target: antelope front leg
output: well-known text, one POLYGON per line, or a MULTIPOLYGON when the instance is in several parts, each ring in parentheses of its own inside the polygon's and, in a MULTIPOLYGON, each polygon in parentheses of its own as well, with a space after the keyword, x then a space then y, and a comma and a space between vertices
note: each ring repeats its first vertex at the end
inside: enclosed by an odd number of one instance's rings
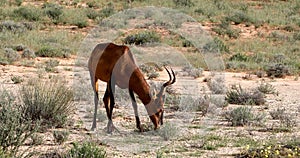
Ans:
POLYGON ((94 113, 93 122, 91 130, 94 131, 96 128, 96 122, 97 124, 96 120, 97 114, 98 100, 99 102, 98 96, 98 92, 95 92, 94 101, 94 107, 95 105, 94 109, 94 113))
POLYGON ((132 104, 134 111, 136 122, 136 127, 141 131, 139 132, 144 132, 144 130, 142 126, 141 125, 138 113, 137 105, 134 94, 132 90, 129 90, 130 97, 132 102, 132 104))

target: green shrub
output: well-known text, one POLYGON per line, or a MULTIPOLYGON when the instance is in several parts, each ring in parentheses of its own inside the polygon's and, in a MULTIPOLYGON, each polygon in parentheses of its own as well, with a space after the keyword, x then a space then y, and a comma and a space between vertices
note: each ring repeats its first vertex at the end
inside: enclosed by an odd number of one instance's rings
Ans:
POLYGON ((22 108, 22 112, 25 117, 34 121, 41 121, 43 125, 45 125, 57 127, 61 127, 65 125, 68 119, 74 111, 73 97, 73 93, 70 88, 66 87, 65 83, 56 79, 52 79, 46 82, 37 80, 33 80, 29 81, 29 83, 22 86, 21 91, 22 108))
POLYGON ((100 13, 101 17, 105 18, 110 16, 114 14, 115 13, 114 8, 114 6, 112 2, 109 2, 105 8, 100 11, 100 13))
POLYGON ((51 3, 44 3, 42 8, 44 9, 44 13, 45 12, 47 16, 53 20, 57 21, 63 13, 63 8, 59 5, 51 3))
POLYGON ((79 27, 77 28, 82 28, 88 26, 88 17, 86 15, 85 10, 81 9, 74 8, 76 9, 65 9, 63 10, 63 14, 60 16, 59 21, 60 23, 74 25, 79 27))
POLYGON ((41 20, 42 16, 41 10, 35 7, 31 6, 22 6, 14 10, 14 13, 16 17, 22 17, 27 20, 32 21, 37 21, 41 20))
POLYGON ((17 61, 21 58, 20 54, 16 51, 11 48, 5 48, 5 54, 4 55, 5 57, 8 61, 10 63, 17 61))
POLYGON ((225 114, 225 118, 230 122, 232 123, 232 126, 242 126, 247 125, 253 120, 254 116, 251 108, 246 107, 242 106, 244 107, 239 107, 234 109, 230 111, 225 114))
POLYGON ((38 124, 33 124, 31 120, 25 120, 21 109, 19 108, 20 106, 15 104, 16 98, 9 92, 4 90, 0 90, 0 143, 1 147, 0 148, 0 155, 9 155, 13 157, 14 157, 19 153, 17 153, 20 146, 24 145, 26 140, 37 130, 38 126, 38 124))
POLYGON ((130 35, 129 35, 124 39, 124 43, 127 44, 131 44, 140 45, 150 43, 160 42, 160 37, 156 32, 152 31, 142 31, 137 33, 136 34, 130 35))
POLYGON ((229 103, 234 104, 248 105, 247 104, 261 105, 265 103, 264 94, 258 91, 248 91, 243 89, 240 85, 238 86, 234 85, 231 89, 232 90, 227 91, 225 100, 229 103))
POLYGON ((237 12, 236 12, 231 15, 226 17, 225 20, 228 21, 236 23, 234 24, 247 23, 251 23, 254 21, 244 12, 239 11, 237 12))
POLYGON ((22 58, 32 59, 36 58, 35 52, 32 50, 27 48, 23 51, 22 56, 22 58))
POLYGON ((65 157, 68 158, 99 158, 103 158, 107 157, 106 152, 103 148, 99 148, 96 144, 89 142, 84 142, 83 144, 79 145, 79 143, 74 143, 72 148, 66 153, 65 157))
POLYGON ((86 14, 88 18, 94 20, 98 18, 99 17, 101 17, 101 14, 97 11, 93 9, 86 9, 86 14))
POLYGON ((55 57, 68 58, 70 56, 70 52, 66 49, 60 48, 55 48, 51 46, 42 46, 39 50, 35 52, 35 55, 41 57, 55 57))

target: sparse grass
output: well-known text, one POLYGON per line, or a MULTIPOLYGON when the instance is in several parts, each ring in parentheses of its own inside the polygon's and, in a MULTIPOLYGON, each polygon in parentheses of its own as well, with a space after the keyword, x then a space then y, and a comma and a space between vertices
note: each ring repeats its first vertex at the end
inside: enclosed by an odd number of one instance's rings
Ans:
POLYGON ((180 132, 179 128, 178 127, 177 128, 175 124, 166 122, 167 123, 163 123, 165 124, 159 129, 158 134, 166 141, 176 138, 180 132))
POLYGON ((23 85, 20 92, 21 96, 22 104, 22 114, 27 118, 34 121, 41 121, 43 126, 52 127, 50 126, 59 127, 63 127, 66 123, 74 110, 73 99, 73 93, 70 88, 66 87, 65 83, 56 79, 52 79, 46 82, 39 80, 31 80, 27 85, 23 85))
POLYGON ((73 157, 80 158, 92 157, 95 158, 103 158, 107 157, 106 151, 102 148, 99 148, 98 145, 95 144, 90 142, 84 142, 80 144, 78 143, 73 143, 73 146, 65 155, 66 158, 75 158, 73 157))
POLYGON ((228 141, 228 139, 224 137, 217 135, 213 134, 210 134, 203 136, 202 141, 203 139, 203 146, 201 148, 205 150, 216 150, 220 147, 225 147, 227 145, 228 141))

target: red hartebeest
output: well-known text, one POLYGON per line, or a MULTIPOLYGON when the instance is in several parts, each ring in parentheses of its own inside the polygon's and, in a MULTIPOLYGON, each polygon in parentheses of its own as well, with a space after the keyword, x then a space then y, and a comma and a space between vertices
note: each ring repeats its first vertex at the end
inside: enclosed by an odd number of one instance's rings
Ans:
POLYGON ((164 108, 163 110, 164 100, 164 88, 174 83, 176 79, 174 71, 171 69, 173 77, 172 80, 171 74, 165 66, 165 68, 168 73, 170 79, 162 85, 159 93, 154 97, 151 96, 150 87, 146 81, 143 75, 140 70, 136 64, 132 54, 127 46, 122 46, 116 45, 112 43, 104 43, 102 44, 98 44, 93 50, 88 63, 88 66, 91 78, 92 86, 95 94, 94 99, 95 108, 92 129, 93 131, 96 127, 96 120, 98 101, 99 101, 98 94, 98 80, 106 82, 107 86, 103 99, 105 106, 108 119, 107 130, 108 133, 111 133, 114 128, 115 128, 112 121, 112 115, 115 102, 114 100, 115 86, 116 85, 123 89, 127 88, 129 92, 136 119, 136 127, 141 131, 143 131, 139 118, 138 114, 137 105, 134 95, 135 92, 145 106, 148 114, 151 120, 154 125, 154 129, 159 128, 159 124, 163 125, 163 116, 164 108))

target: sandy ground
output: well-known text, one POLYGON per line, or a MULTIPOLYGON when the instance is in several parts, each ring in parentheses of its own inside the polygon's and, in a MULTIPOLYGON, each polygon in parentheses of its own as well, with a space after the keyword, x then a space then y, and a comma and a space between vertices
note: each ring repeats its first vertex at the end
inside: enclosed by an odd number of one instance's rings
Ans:
MULTIPOLYGON (((44 72, 42 68, 17 66, 10 65, 4 66, 0 66, 0 79, 1 87, 9 90, 16 91, 21 84, 25 84, 31 78, 37 77, 46 78, 50 76, 61 76, 67 80, 72 81, 68 83, 75 88, 73 90, 85 99, 75 102, 77 107, 73 117, 73 126, 63 129, 49 129, 49 131, 41 134, 44 138, 43 144, 33 147, 33 150, 37 150, 41 152, 57 151, 61 151, 70 147, 71 142, 80 142, 88 140, 94 141, 106 149, 108 157, 155 157, 159 151, 170 157, 231 157, 239 152, 246 147, 244 146, 237 147, 232 141, 241 137, 250 138, 260 141, 266 141, 271 139, 282 140, 294 136, 300 136, 299 123, 300 119, 300 83, 295 76, 289 76, 283 79, 258 78, 254 75, 250 75, 250 80, 242 79, 249 74, 243 73, 224 72, 218 75, 225 77, 225 84, 228 89, 233 85, 239 84, 247 90, 256 87, 263 81, 273 85, 278 92, 278 95, 270 94, 266 96, 266 102, 263 106, 252 106, 256 113, 266 113, 266 126, 274 125, 275 120, 271 119, 269 112, 279 108, 285 108, 287 113, 293 116, 296 121, 296 125, 292 128, 291 132, 278 132, 262 131, 266 127, 256 126, 233 127, 221 116, 225 111, 238 106, 232 105, 222 108, 210 104, 210 110, 206 116, 203 116, 196 111, 186 110, 173 110, 171 105, 166 106, 165 123, 160 130, 156 131, 151 130, 140 134, 135 128, 135 121, 132 107, 130 102, 126 95, 127 91, 117 90, 121 97, 116 99, 117 105, 114 111, 113 118, 114 123, 120 132, 115 132, 109 135, 105 131, 107 121, 103 103, 100 101, 100 108, 98 118, 98 126, 95 132, 90 131, 93 109, 92 95, 87 68, 80 66, 75 66, 74 60, 56 59, 60 61, 60 66, 57 67, 59 73, 50 73, 44 72), (222 138, 227 139, 226 145, 218 147, 214 150, 204 150, 203 147, 204 138, 211 135, 216 135, 222 138), (69 139, 61 145, 56 144, 52 135, 52 130, 67 130, 71 133, 69 139), (20 84, 13 84, 10 78, 14 76, 19 76, 25 80, 20 84), (169 135, 169 140, 164 140, 163 134, 169 135), (78 81, 80 81, 80 89, 78 89, 78 81)), ((180 97, 180 107, 189 105, 189 100, 185 96, 204 96, 205 94, 212 97, 206 82, 202 81, 211 76, 211 72, 204 72, 202 77, 195 79, 189 76, 185 76, 180 67, 173 68, 177 74, 177 82, 172 87, 180 97)), ((139 104, 139 111, 142 123, 151 126, 150 121, 142 104, 139 104)), ((167 74, 164 70, 154 82, 167 80, 167 74)), ((44 57, 35 59, 36 65, 45 61, 44 57)), ((104 91, 105 83, 101 83, 100 87, 102 94, 104 91)))

